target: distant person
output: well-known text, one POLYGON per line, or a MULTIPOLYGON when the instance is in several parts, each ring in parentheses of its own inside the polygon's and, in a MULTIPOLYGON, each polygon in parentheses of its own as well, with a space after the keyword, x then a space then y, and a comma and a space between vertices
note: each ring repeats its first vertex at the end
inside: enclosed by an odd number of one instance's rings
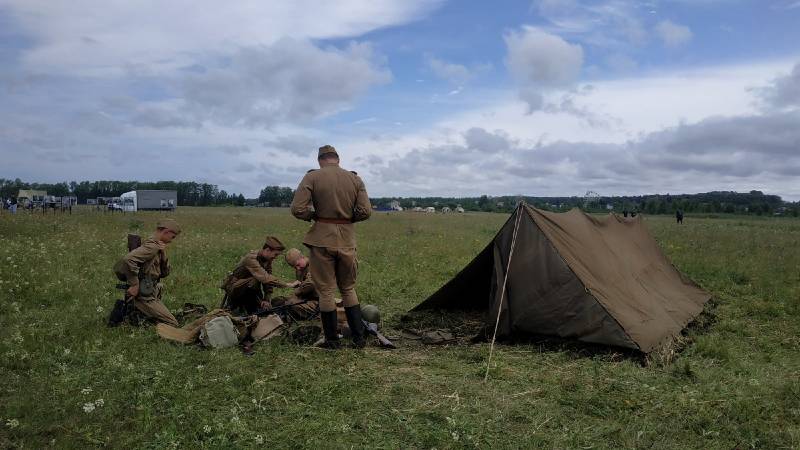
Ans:
POLYGON ((181 228, 174 219, 164 219, 158 222, 157 227, 153 235, 143 242, 141 246, 131 251, 114 265, 114 271, 118 278, 126 280, 128 285, 126 293, 126 301, 132 301, 136 309, 152 320, 178 327, 178 321, 162 301, 163 287, 159 280, 168 276, 171 270, 165 247, 174 240, 181 232, 181 228))
POLYGON ((273 236, 268 236, 260 250, 252 250, 242 257, 235 268, 225 279, 221 287, 225 292, 222 308, 237 312, 237 313, 252 314, 262 309, 266 309, 271 307, 270 299, 274 288, 296 287, 300 282, 285 283, 272 274, 272 263, 286 248, 281 241, 273 236))
POLYGON ((623 216, 627 218, 629 213, 627 209, 624 209, 623 212, 623 216))
POLYGON ((304 176, 295 192, 290 211, 296 218, 307 221, 315 221, 302 242, 310 249, 310 272, 319 295, 319 306, 325 341, 321 345, 326 348, 334 349, 340 346, 337 330, 337 317, 334 293, 337 287, 341 295, 354 346, 361 349, 365 344, 364 329, 358 298, 355 290, 358 266, 354 223, 369 219, 371 212, 371 206, 364 183, 356 173, 345 170, 339 166, 339 156, 334 146, 326 145, 318 149, 319 170, 311 170, 304 176))
POLYGON ((676 212, 676 220, 677 224, 682 224, 683 222, 683 212, 679 209, 677 209, 676 212))

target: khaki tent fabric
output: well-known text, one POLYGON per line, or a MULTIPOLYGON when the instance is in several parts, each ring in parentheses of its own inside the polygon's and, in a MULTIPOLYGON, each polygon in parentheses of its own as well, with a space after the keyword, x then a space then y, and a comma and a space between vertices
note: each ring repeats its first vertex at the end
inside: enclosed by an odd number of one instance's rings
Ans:
POLYGON ((458 275, 414 310, 434 308, 488 309, 487 323, 494 325, 516 222, 520 215, 515 248, 509 270, 505 296, 500 307, 499 338, 528 334, 550 335, 590 342, 636 349, 647 353, 667 338, 677 334, 700 313, 710 295, 681 274, 671 265, 647 230, 640 216, 629 219, 611 215, 602 218, 588 215, 576 209, 566 213, 552 213, 521 205, 506 223, 492 242, 458 275))

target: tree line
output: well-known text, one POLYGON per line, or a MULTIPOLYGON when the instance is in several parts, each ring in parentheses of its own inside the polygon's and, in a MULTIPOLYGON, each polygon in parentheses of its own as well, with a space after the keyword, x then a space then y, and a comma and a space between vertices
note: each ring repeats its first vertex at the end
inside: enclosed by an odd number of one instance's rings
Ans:
POLYGON ((648 214, 674 214, 678 210, 688 213, 720 213, 762 215, 781 215, 800 216, 800 202, 786 202, 778 195, 766 195, 762 192, 754 190, 746 193, 719 191, 705 193, 672 195, 604 196, 589 198, 579 197, 489 196, 454 198, 456 197, 385 197, 372 199, 373 205, 387 209, 393 201, 397 201, 401 207, 406 208, 434 206, 440 208, 446 206, 453 209, 460 206, 467 211, 511 212, 520 200, 541 209, 562 212, 576 207, 589 212, 608 212, 610 207, 614 212, 631 211, 642 212, 648 214))
POLYGON ((31 183, 23 182, 19 178, 12 180, 0 178, 0 197, 5 198, 16 197, 20 189, 30 189, 47 191, 48 195, 59 196, 76 196, 79 203, 85 203, 87 199, 92 199, 100 197, 117 197, 126 192, 136 190, 173 190, 177 192, 178 205, 193 206, 234 205, 244 206, 246 202, 244 195, 231 193, 219 189, 217 185, 206 183, 175 181, 142 182, 138 181, 119 181, 113 180, 49 183, 31 183))

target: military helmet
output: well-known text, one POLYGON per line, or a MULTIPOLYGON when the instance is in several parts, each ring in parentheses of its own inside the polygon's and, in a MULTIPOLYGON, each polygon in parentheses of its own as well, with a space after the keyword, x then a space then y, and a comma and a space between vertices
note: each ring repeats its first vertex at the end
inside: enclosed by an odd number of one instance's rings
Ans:
POLYGON ((369 305, 362 305, 361 310, 363 319, 370 323, 380 324, 380 312, 377 306, 368 304, 369 305))

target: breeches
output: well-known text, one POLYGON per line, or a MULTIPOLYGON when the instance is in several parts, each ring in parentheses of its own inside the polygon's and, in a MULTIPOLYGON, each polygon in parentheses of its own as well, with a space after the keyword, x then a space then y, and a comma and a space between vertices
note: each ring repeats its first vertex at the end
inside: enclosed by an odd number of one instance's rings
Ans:
POLYGON ((159 283, 155 287, 153 294, 149 296, 140 296, 134 299, 134 306, 147 317, 159 322, 165 323, 176 327, 180 326, 174 316, 164 304, 161 299, 163 289, 163 285, 159 283))
POLYGON ((325 312, 335 311, 336 307, 334 297, 337 287, 341 294, 342 300, 345 307, 359 305, 358 299, 355 290, 358 262, 355 248, 336 249, 332 248, 310 246, 310 269, 313 282, 319 294, 319 305, 320 311, 325 312))

